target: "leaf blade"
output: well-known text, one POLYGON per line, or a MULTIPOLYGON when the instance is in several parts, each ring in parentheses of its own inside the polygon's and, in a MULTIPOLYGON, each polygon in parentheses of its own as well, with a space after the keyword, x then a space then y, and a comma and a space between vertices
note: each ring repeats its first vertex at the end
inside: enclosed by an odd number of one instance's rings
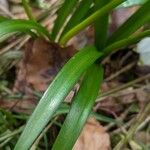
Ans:
POLYGON ((149 22, 150 20, 149 10, 150 6, 150 1, 147 1, 146 3, 142 5, 142 7, 138 10, 122 25, 117 29, 118 30, 114 32, 108 40, 108 44, 113 43, 115 41, 120 40, 129 36, 142 26, 144 24, 149 22))
POLYGON ((53 150, 60 150, 58 149, 64 150, 68 150, 72 149, 73 145, 74 145, 76 140, 80 134, 81 131, 86 121, 87 120, 93 106, 97 95, 99 90, 99 87, 103 80, 103 69, 97 64, 93 64, 88 70, 84 78, 79 90, 77 94, 74 98, 73 103, 71 107, 71 109, 68 115, 56 140, 52 149, 53 150), (68 137, 72 137, 70 138, 68 140, 68 137))
MULTIPOLYGON (((109 17, 109 13, 108 13, 105 15, 101 18, 101 17, 94 23, 95 35, 95 44, 98 50, 99 50, 103 49, 106 43, 107 37, 108 23, 109 17)), ((95 0, 95 2, 93 3, 95 3, 94 7, 95 11, 101 8, 107 4, 108 4, 110 0, 104 0, 106 1, 100 0, 95 0)))
POLYGON ((75 26, 81 21, 88 11, 92 3, 92 0, 87 0, 89 1, 85 0, 82 0, 79 5, 78 8, 77 8, 72 16, 65 27, 60 37, 61 37, 65 34, 72 28, 75 26))
POLYGON ((62 3, 62 7, 58 10, 58 15, 55 21, 54 26, 52 30, 52 34, 51 35, 53 40, 55 40, 57 36, 57 34, 58 34, 66 19, 68 17, 75 6, 77 2, 77 0, 65 0, 63 4, 62 3))
POLYGON ((67 42, 69 40, 75 35, 88 26, 94 22, 101 17, 102 17, 109 12, 114 8, 123 2, 125 1, 123 0, 116 0, 114 1, 113 1, 108 4, 101 9, 95 12, 79 24, 69 31, 61 38, 60 43, 61 45, 65 45, 67 42))
POLYGON ((85 48, 79 52, 71 59, 70 60, 59 73, 48 88, 46 92, 44 94, 39 103, 28 122, 26 127, 19 140, 17 144, 16 145, 15 150, 25 150, 29 149, 33 142, 37 137, 56 111, 59 106, 62 102, 65 97, 66 97, 70 90, 74 85, 77 81, 81 75, 90 65, 94 63, 95 60, 99 58, 102 54, 103 53, 98 52, 95 47, 92 46, 90 47, 85 48))
POLYGON ((4 21, 0 23, 0 37, 9 33, 17 32, 21 31, 19 32, 24 32, 29 31, 30 33, 32 28, 33 29, 49 38, 50 40, 50 36, 48 31, 43 27, 39 24, 32 21, 26 20, 22 20, 16 19, 14 20, 10 20, 4 21))

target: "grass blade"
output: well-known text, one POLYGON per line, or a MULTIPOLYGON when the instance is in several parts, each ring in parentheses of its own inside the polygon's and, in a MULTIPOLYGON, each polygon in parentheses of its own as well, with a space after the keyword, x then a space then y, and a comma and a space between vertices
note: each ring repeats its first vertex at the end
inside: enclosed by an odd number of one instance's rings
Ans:
POLYGON ((56 37, 58 34, 66 19, 70 14, 72 11, 76 6, 76 4, 78 0, 65 0, 63 4, 62 3, 62 7, 58 10, 58 15, 56 20, 52 31, 52 35, 51 35, 54 41, 56 38, 56 37))
MULTIPOLYGON (((98 19, 97 20, 94 24, 95 34, 95 44, 98 50, 99 50, 103 49, 106 43, 107 38, 108 24, 109 17, 109 13, 107 13, 107 14, 102 17, 101 17, 98 19)), ((95 11, 101 8, 107 4, 108 4, 110 0, 95 0, 94 3, 95 3, 94 7, 95 11)))
POLYGON ((102 122, 111 123, 120 124, 123 122, 118 121, 115 119, 108 117, 104 115, 93 112, 92 111, 89 117, 93 117, 97 120, 102 122))
POLYGON ((103 68, 96 64, 93 64, 88 70, 83 80, 79 90, 76 96, 74 97, 72 107, 71 105, 71 109, 65 121, 57 138, 52 149, 53 150, 71 150, 75 143, 86 121, 87 120, 95 101, 96 97, 98 93, 100 84, 102 84, 103 78, 103 68), (67 137, 72 137, 70 138, 67 137))
POLYGON ((28 122, 26 127, 17 144, 15 148, 15 150, 28 150, 34 141, 38 136, 41 132, 42 130, 47 124, 60 105, 71 89, 80 77, 85 70, 99 58, 102 54, 103 53, 98 52, 96 48, 92 46, 83 49, 79 52, 65 65, 48 88, 43 96, 28 122))
POLYGON ((68 32, 68 31, 79 23, 80 23, 80 22, 85 16, 89 10, 92 3, 92 0, 87 0, 89 1, 85 0, 82 0, 79 5, 78 8, 77 8, 72 16, 65 27, 60 37, 61 37, 68 32))
POLYGON ((33 15, 32 16, 32 11, 27 1, 28 0, 22 0, 22 3, 25 11, 29 19, 35 22, 36 22, 36 21, 33 15))
POLYGON ((139 33, 135 35, 132 35, 127 38, 120 40, 112 44, 107 46, 104 50, 104 56, 106 56, 115 51, 119 50, 121 48, 126 47, 130 45, 135 43, 136 42, 137 42, 143 38, 146 37, 150 36, 150 28, 149 30, 145 30, 144 32, 139 33))
MULTIPOLYGON (((93 112, 91 112, 89 116, 89 117, 93 117, 98 120, 102 122, 112 123, 112 122, 116 124, 121 123, 121 122, 115 120, 115 119, 108 117, 104 115, 93 112)), ((62 104, 56 112, 54 116, 52 117, 55 117, 62 114, 68 114, 70 109, 70 106, 66 104, 62 104)))
POLYGON ((134 13, 126 22, 117 29, 108 40, 108 44, 110 44, 118 40, 120 40, 129 36, 137 30, 143 25, 146 23, 150 22, 150 10, 149 12, 150 6, 150 0, 149 0, 139 8, 139 10, 134 13))
POLYGON ((78 33, 85 28, 96 21, 98 18, 99 20, 101 16, 102 17, 105 15, 117 6, 123 2, 125 1, 123 0, 114 0, 116 1, 112 1, 108 4, 99 10, 95 12, 86 19, 79 24, 69 31, 61 38, 60 43, 61 45, 65 45, 68 41, 69 40, 78 33))
POLYGON ((36 30, 39 33, 46 36, 46 37, 50 39, 50 35, 48 31, 43 27, 39 24, 32 21, 26 20, 21 20, 15 19, 17 20, 12 20, 4 21, 0 23, 0 37, 9 33, 18 32, 31 32, 32 29, 36 30))

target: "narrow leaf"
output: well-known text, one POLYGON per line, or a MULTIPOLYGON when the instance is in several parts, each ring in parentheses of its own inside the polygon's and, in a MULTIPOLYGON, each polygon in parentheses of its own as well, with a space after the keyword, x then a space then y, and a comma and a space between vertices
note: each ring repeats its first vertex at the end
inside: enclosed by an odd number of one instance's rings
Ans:
POLYGON ((148 0, 145 4, 140 7, 142 8, 138 8, 140 9, 134 13, 126 22, 117 29, 117 31, 115 31, 109 39, 108 42, 108 44, 112 43, 118 40, 120 40, 129 36, 136 31, 143 25, 146 23, 150 22, 150 0, 148 0))
POLYGON ((61 38, 60 43, 61 45, 65 45, 67 42, 69 40, 78 33, 85 28, 96 21, 98 18, 99 20, 101 16, 102 17, 105 15, 117 6, 123 2, 125 1, 123 0, 114 0, 116 1, 112 1, 108 4, 99 10, 95 12, 86 19, 79 24, 69 31, 61 38))
POLYGON ((36 21, 33 15, 32 16, 32 11, 27 1, 28 0, 22 0, 23 6, 26 13, 29 19, 36 22, 36 21))
POLYGON ((57 18, 54 25, 52 32, 52 35, 51 35, 54 41, 56 38, 56 37, 58 34, 61 28, 64 24, 66 20, 66 19, 70 14, 72 11, 76 6, 77 0, 65 0, 60 9, 59 9, 57 14, 58 14, 57 18))
POLYGON ((84 78, 80 88, 76 96, 74 97, 72 107, 71 105, 71 109, 65 121, 57 138, 52 149, 53 150, 71 150, 75 143, 89 115, 93 106, 98 93, 100 84, 102 84, 103 78, 103 68, 96 64, 93 64, 88 70, 84 78), (70 138, 67 137, 72 137, 70 138))
POLYGON ((32 28, 33 29, 37 31, 37 32, 42 34, 49 38, 50 40, 50 36, 48 31, 43 27, 39 24, 32 21, 24 20, 20 20, 16 19, 18 20, 12 20, 4 21, 0 23, 0 37, 9 33, 20 32, 27 32, 31 33, 32 28))
POLYGON ((98 52, 96 48, 92 46, 85 48, 81 50, 73 57, 70 60, 63 68, 56 77, 46 91, 41 99, 39 103, 28 122, 26 127, 17 144, 15 148, 15 150, 28 150, 32 144, 52 117, 60 105, 71 89, 75 84, 78 80, 82 74, 89 66, 95 62, 95 60, 99 58, 102 54, 103 53, 98 52))
POLYGON ((150 28, 149 30, 145 30, 144 32, 139 33, 135 35, 132 35, 127 38, 120 40, 109 45, 104 49, 104 55, 103 57, 108 55, 113 52, 119 50, 121 48, 126 47, 130 45, 135 43, 136 42, 137 42, 143 38, 149 36, 150 36, 150 28))
MULTIPOLYGON (((111 118, 104 115, 93 112, 91 112, 89 116, 89 117, 93 117, 98 120, 102 122, 113 123, 118 124, 122 122, 116 120, 116 119, 111 118)), ((59 109, 58 109, 53 117, 55 117, 62 114, 68 114, 70 109, 70 106, 66 104, 64 104, 60 106, 59 109)))
POLYGON ((61 37, 68 32, 68 31, 79 23, 80 23, 80 22, 84 17, 87 13, 90 8, 91 5, 93 0, 87 0, 89 1, 85 0, 82 0, 79 5, 78 8, 77 8, 72 16, 65 27, 61 35, 61 37))
MULTIPOLYGON (((109 17, 109 13, 107 13, 107 14, 102 17, 101 17, 98 19, 97 20, 94 24, 95 34, 95 44, 98 50, 99 50, 103 49, 106 43, 107 38, 108 24, 109 17)), ((110 0, 104 0, 106 1, 102 0, 96 0, 94 1, 95 5, 94 6, 95 10, 97 10, 101 8, 107 4, 108 4, 110 0)))

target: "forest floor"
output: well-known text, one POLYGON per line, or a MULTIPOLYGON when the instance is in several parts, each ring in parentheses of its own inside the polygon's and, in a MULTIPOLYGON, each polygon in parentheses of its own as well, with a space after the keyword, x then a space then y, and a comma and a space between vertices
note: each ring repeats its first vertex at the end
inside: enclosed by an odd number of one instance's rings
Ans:
MULTIPOLYGON (((139 42, 133 46, 128 47, 109 56, 102 62, 105 69, 104 81, 101 88, 93 110, 95 114, 94 117, 88 120, 79 138, 74 147, 74 150, 108 150, 112 148, 117 149, 120 145, 124 145, 124 149, 143 150, 150 150, 150 68, 149 63, 141 63, 141 54, 137 52, 139 46, 139 42)), ((68 47, 62 52, 54 43, 50 43, 43 39, 42 38, 34 39, 27 35, 16 34, 8 38, 2 39, 0 42, 0 149, 5 150, 11 150, 16 143, 28 119, 41 97, 43 93, 65 63, 76 51, 73 49, 77 49, 93 42, 93 30, 91 26, 71 40, 68 47)), ((35 149, 43 150, 50 149, 54 142, 66 115, 64 112, 52 120, 32 146, 32 150, 35 149)), ((53 6, 47 15, 45 11, 49 9, 50 3, 47 4, 47 9, 45 9, 45 5, 37 4, 32 5, 34 16, 39 17, 40 15, 40 22, 50 30, 52 27, 52 23, 55 18, 55 10, 60 5, 54 2, 56 1, 51 1, 53 6)), ((27 17, 19 0, 10 0, 9 2, 0 0, 0 14, 13 18, 26 19, 27 17)), ((132 7, 128 8, 121 8, 112 13, 112 16, 116 23, 110 25, 110 33, 135 11, 137 7, 132 7)), ((76 91, 79 85, 77 84, 67 97, 64 103, 65 105, 69 106, 72 98, 76 91)))

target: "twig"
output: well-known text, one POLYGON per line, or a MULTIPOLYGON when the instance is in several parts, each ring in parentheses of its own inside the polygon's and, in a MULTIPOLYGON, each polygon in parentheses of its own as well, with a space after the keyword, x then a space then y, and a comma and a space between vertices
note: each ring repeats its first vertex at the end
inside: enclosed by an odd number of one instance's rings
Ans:
POLYGON ((111 95, 109 94, 113 94, 127 88, 134 85, 135 84, 142 81, 150 78, 150 74, 148 74, 144 76, 139 78, 127 83, 122 85, 107 92, 101 94, 96 101, 97 102, 102 101, 100 100, 105 99, 102 97, 109 96, 111 95))
POLYGON ((148 114, 149 116, 150 110, 150 102, 145 108, 143 111, 144 112, 139 113, 135 119, 135 123, 131 126, 128 132, 125 137, 126 138, 124 138, 117 144, 113 150, 118 150, 122 149, 122 148, 126 143, 127 145, 127 142, 132 140, 134 134, 136 133, 139 126, 145 119, 147 116, 148 114))
POLYGON ((5 144, 6 145, 12 138, 12 137, 9 138, 4 141, 5 142, 0 143, 0 148, 3 148, 5 144))
POLYGON ((150 90, 150 85, 145 85, 139 88, 133 89, 129 91, 126 89, 124 89, 116 93, 116 92, 111 94, 107 96, 102 97, 101 96, 100 101, 104 100, 109 97, 119 97, 124 96, 128 94, 132 94, 136 93, 140 90, 150 90))
POLYGON ((22 37, 17 39, 12 43, 11 43, 2 49, 0 51, 0 55, 2 55, 8 51, 12 48, 14 47, 24 39, 24 37, 22 37))
POLYGON ((150 116, 148 117, 147 117, 143 123, 138 127, 137 131, 141 130, 141 129, 147 125, 150 121, 150 116))
POLYGON ((8 16, 12 18, 14 18, 14 15, 2 5, 0 5, 0 10, 2 11, 8 16))
MULTIPOLYGON (((131 108, 129 108, 123 112, 118 118, 115 119, 119 121, 117 122, 122 122, 128 114, 129 113, 129 109, 131 108)), ((115 123, 111 123, 104 128, 107 130, 108 132, 108 130, 116 125, 115 123)), ((124 129, 126 128, 123 127, 123 131, 126 131, 124 129)), ((121 127, 120 124, 119 127, 121 127)))
POLYGON ((113 74, 109 77, 104 80, 105 81, 107 82, 115 78, 121 74, 127 71, 133 67, 134 65, 135 67, 136 62, 132 62, 134 63, 128 64, 128 65, 124 67, 120 70, 117 72, 113 74))
MULTIPOLYGON (((124 130, 125 129, 129 128, 134 121, 135 121, 134 118, 132 119, 125 124, 123 126, 124 130)), ((117 134, 122 131, 121 128, 119 128, 111 132, 111 135, 113 135, 117 134)))
POLYGON ((23 128, 24 130, 24 125, 22 126, 18 129, 12 132, 5 135, 1 137, 0 138, 0 142, 5 140, 16 135, 16 134, 20 134, 18 133, 22 132, 23 128))

